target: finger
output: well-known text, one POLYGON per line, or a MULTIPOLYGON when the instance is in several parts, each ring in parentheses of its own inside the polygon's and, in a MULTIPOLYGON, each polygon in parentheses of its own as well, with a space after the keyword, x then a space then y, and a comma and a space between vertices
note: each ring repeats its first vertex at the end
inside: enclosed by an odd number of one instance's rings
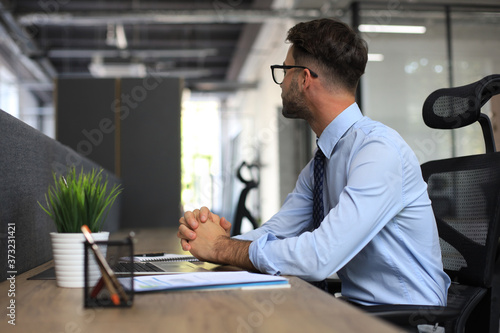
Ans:
POLYGON ((209 215, 209 220, 217 224, 220 224, 220 217, 216 214, 215 214, 212 212, 210 212, 209 215))
POLYGON ((210 212, 210 210, 206 207, 204 206, 200 209, 199 214, 199 218, 202 223, 206 222, 209 216, 210 212))
POLYGON ((188 251, 192 248, 191 247, 189 243, 184 237, 186 237, 180 232, 182 231, 178 230, 177 235, 178 238, 180 238, 180 242, 181 246, 184 251, 188 251))
POLYGON ((231 227, 232 225, 228 220, 223 217, 222 217, 220 221, 220 226, 225 230, 228 235, 230 234, 231 227))
MULTIPOLYGON (((185 239, 187 240, 191 239, 186 235, 184 233, 184 231, 185 229, 180 230, 178 229, 176 236, 181 239, 185 239)), ((189 227, 188 230, 190 230, 189 227)))
POLYGON ((220 221, 220 224, 223 229, 227 231, 228 230, 230 229, 232 225, 226 218, 222 217, 220 221))
POLYGON ((178 232, 180 235, 180 237, 179 238, 188 240, 192 240, 196 239, 196 233, 192 230, 183 224, 179 226, 178 232))
POLYGON ((185 225, 188 226, 185 218, 183 217, 182 216, 179 220, 179 224, 181 225, 185 225))
POLYGON ((181 239, 181 246, 184 251, 189 251, 191 250, 191 246, 190 246, 189 242, 184 239, 181 239))
POLYGON ((185 221, 184 225, 185 225, 194 230, 198 227, 197 215, 199 211, 197 210, 196 210, 192 212, 191 211, 187 211, 184 215, 184 219, 185 221))

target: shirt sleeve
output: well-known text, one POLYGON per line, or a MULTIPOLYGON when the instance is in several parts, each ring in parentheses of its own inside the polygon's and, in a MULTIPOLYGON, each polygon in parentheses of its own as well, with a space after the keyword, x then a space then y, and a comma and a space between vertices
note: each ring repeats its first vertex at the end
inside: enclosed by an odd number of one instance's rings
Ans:
MULTIPOLYGON (((281 238, 271 232, 275 229, 271 227, 267 233, 260 234, 249 248, 250 259, 256 268, 263 272, 274 274, 294 275, 310 281, 322 280, 334 273, 345 265, 403 208, 403 179, 402 162, 398 149, 385 138, 371 138, 359 146, 357 150, 351 152, 350 163, 347 167, 347 184, 340 193, 337 205, 328 212, 319 228, 311 232, 306 231, 287 238, 281 238)), ((305 204, 312 206, 310 183, 305 180, 305 174, 301 174, 297 183, 297 195, 303 196, 302 207, 298 207, 300 214, 297 222, 289 222, 294 232, 310 227, 310 222, 306 224, 305 219, 311 220, 312 208, 306 208, 305 204)), ((283 206, 287 210, 282 214, 278 213, 278 217, 285 216, 292 208, 283 206)), ((286 228, 286 224, 281 220, 280 227, 286 228)), ((289 233, 285 231, 277 234, 281 236, 289 233)))

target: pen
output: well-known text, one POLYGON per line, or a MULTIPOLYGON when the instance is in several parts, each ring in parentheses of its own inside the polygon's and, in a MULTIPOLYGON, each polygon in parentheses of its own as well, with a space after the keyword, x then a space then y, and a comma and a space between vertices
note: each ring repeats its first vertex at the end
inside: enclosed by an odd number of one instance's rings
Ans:
MULTIPOLYGON (((105 270, 101 267, 100 266, 102 276, 101 278, 104 283, 107 287, 111 295, 111 299, 114 305, 120 305, 120 298, 109 276, 105 270)), ((98 287, 100 286, 96 286, 96 288, 98 287)))
POLYGON ((85 224, 81 229, 85 237, 91 246, 99 266, 102 275, 101 279, 96 286, 92 294, 97 294, 102 287, 102 283, 100 287, 101 280, 107 287, 111 295, 112 302, 116 305, 120 305, 120 300, 116 290, 110 278, 108 273, 103 264, 102 259, 104 259, 99 249, 95 243, 92 236, 89 228, 85 224))
MULTIPOLYGON (((92 298, 96 298, 99 292, 102 288, 105 283, 103 277, 100 277, 99 281, 98 282, 94 287, 91 293, 90 297, 92 298)), ((102 271, 101 269, 101 273, 102 275, 102 271)))
POLYGON ((163 256, 166 254, 162 252, 158 253, 150 253, 140 254, 136 256, 143 257, 152 257, 163 256))
POLYGON ((120 298, 117 293, 127 302, 128 298, 121 285, 116 278, 113 271, 109 266, 106 260, 97 246, 94 241, 89 228, 84 224, 81 229, 85 237, 90 244, 102 273, 102 277, 111 294, 111 299, 115 305, 120 305, 120 298))

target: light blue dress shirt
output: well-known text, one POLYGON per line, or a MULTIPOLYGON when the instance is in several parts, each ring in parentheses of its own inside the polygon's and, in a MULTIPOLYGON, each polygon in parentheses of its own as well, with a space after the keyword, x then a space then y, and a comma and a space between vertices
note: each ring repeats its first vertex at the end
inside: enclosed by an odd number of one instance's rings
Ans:
POLYGON ((249 249, 250 260, 258 270, 271 274, 295 275, 309 281, 320 281, 336 272, 342 282, 342 295, 355 302, 366 305, 395 304, 445 305, 450 280, 443 270, 437 228, 427 191, 416 156, 397 132, 380 123, 362 115, 355 102, 333 120, 322 133, 317 142, 326 157, 323 199, 325 217, 319 228, 311 232, 312 227, 313 177, 313 160, 301 171, 294 190, 287 197, 280 211, 259 228, 236 238, 253 241, 249 249))

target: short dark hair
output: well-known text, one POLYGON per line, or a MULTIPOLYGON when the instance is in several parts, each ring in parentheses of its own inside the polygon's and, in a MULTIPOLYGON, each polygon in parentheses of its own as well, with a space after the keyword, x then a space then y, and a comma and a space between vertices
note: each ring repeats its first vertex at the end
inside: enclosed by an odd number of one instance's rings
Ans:
POLYGON ((338 20, 325 18, 306 22, 299 23, 290 29, 286 40, 293 44, 293 54, 296 64, 303 65, 317 64, 321 72, 326 76, 327 82, 337 84, 354 93, 358 84, 360 77, 364 73, 368 56, 368 48, 366 42, 359 36, 346 24, 338 20))

